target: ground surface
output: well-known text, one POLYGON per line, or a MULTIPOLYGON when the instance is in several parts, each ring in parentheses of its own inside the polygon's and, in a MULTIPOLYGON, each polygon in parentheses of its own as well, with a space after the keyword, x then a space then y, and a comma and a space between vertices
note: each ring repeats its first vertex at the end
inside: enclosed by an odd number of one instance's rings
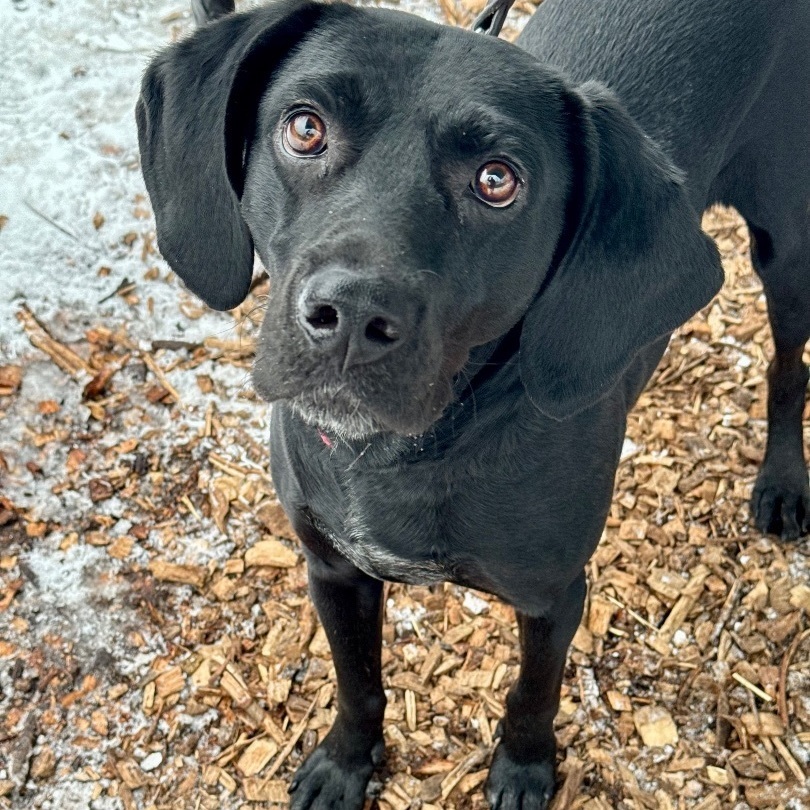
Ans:
MULTIPOLYGON (((140 72, 150 51, 187 28, 183 3, 24 0, 0 6, 0 50, 5 54, 0 113, 0 425, 0 808, 230 808, 283 800, 289 775, 331 723, 334 687, 328 650, 306 595, 304 565, 274 498, 265 451, 267 412, 248 384, 256 299, 230 314, 209 313, 179 287, 155 252, 152 215, 139 177, 132 111, 140 72)), ((746 230, 731 213, 715 212, 706 223, 722 249, 728 282, 721 296, 675 338, 654 383, 632 415, 615 501, 603 541, 590 567, 590 600, 568 664, 558 731, 564 759, 557 808, 797 808, 810 806, 805 777, 810 767, 810 598, 807 543, 782 546, 750 528, 747 500, 764 440, 764 374, 770 349, 761 291, 748 263, 746 230)), ((451 587, 389 589, 384 659, 388 696, 386 781, 373 784, 379 808, 479 808, 493 732, 518 664, 512 613, 492 599, 451 587)), ((431 13, 465 22, 468 10, 449 1, 431 13)))

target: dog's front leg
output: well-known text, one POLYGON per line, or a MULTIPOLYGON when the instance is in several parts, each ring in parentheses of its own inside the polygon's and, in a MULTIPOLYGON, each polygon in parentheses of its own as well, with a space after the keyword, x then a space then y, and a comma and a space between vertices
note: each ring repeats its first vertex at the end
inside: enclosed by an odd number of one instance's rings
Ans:
POLYGON ((383 757, 382 721, 386 702, 381 679, 381 640, 383 583, 366 575, 343 560, 333 565, 308 552, 309 587, 311 595, 329 642, 336 671, 338 707, 336 720, 323 741, 297 771, 290 786, 292 810, 305 810, 316 807, 320 810, 360 810, 364 803, 366 787, 374 768, 383 757))
POLYGON ((556 747, 553 723, 559 705, 561 684, 567 651, 581 618, 586 589, 584 572, 566 590, 564 594, 544 616, 533 617, 517 611, 522 655, 520 676, 507 696, 507 710, 502 726, 502 737, 494 755, 486 787, 487 797, 493 810, 543 810, 554 792, 556 747))

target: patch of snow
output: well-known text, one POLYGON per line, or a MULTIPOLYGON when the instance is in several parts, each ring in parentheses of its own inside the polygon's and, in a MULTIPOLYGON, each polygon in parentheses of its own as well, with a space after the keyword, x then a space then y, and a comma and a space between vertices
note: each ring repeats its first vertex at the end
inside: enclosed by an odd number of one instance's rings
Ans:
POLYGON ((140 763, 140 768, 146 772, 150 772, 155 770, 163 763, 163 755, 159 752, 156 751, 149 754, 142 759, 140 763))
POLYGON ((93 661, 98 654, 113 655, 120 660, 127 657, 121 653, 121 640, 136 623, 134 615, 124 606, 127 587, 124 581, 116 576, 116 566, 104 549, 86 545, 74 545, 65 551, 55 550, 44 546, 36 548, 20 557, 29 581, 18 598, 23 612, 30 608, 30 621, 34 631, 41 634, 58 633, 75 644, 75 652, 87 662, 93 661))
POLYGON ((169 40, 170 26, 162 21, 179 7, 168 0, 76 0, 68 4, 34 0, 27 5, 0 4, 0 27, 3 31, 4 87, 0 108, 0 174, 0 214, 9 218, 0 235, 0 357, 17 359, 31 350, 14 315, 24 301, 61 339, 72 340, 101 319, 111 323, 130 321, 132 338, 200 340, 227 327, 229 316, 205 310, 196 321, 178 316, 179 282, 168 276, 168 267, 157 257, 150 263, 159 269, 158 279, 146 280, 141 250, 153 227, 139 167, 134 111, 141 75, 150 55, 169 40), (137 317, 133 319, 129 304, 117 295, 102 302, 126 278, 136 282, 137 317), (135 233, 135 244, 128 248, 122 238, 135 233), (98 230, 92 220, 97 212, 105 218, 98 230))
POLYGON ((672 642, 675 647, 683 647, 689 642, 689 638, 688 634, 681 629, 679 629, 674 632, 672 639, 672 642))
POLYGON ((463 607, 474 615, 479 615, 488 610, 489 610, 489 604, 488 602, 469 591, 466 591, 463 600, 463 607))
POLYGON ((418 624, 427 612, 422 605, 418 605, 414 608, 407 606, 400 607, 396 605, 395 601, 389 598, 386 602, 387 621, 396 625, 397 633, 401 635, 405 632, 412 631, 415 624, 418 624))

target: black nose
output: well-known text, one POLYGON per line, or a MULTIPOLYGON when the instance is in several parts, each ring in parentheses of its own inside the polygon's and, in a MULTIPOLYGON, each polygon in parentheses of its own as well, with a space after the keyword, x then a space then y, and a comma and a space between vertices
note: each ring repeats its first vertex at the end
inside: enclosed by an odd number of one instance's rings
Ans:
POLYGON ((400 345, 413 325, 413 307, 404 293, 389 283, 341 268, 325 268, 309 278, 303 288, 298 300, 298 322, 316 351, 334 358, 344 368, 374 362, 400 345))

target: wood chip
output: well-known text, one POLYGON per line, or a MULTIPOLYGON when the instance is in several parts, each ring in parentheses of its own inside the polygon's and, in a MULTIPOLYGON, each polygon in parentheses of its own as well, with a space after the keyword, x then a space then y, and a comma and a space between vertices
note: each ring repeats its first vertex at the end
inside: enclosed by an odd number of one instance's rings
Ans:
POLYGON ((443 653, 439 643, 435 642, 431 647, 420 668, 419 675, 421 682, 425 684, 430 680, 437 668, 442 658, 443 653))
POLYGON ((458 785, 464 776, 485 761, 487 753, 484 749, 480 749, 473 752, 466 757, 443 778, 441 785, 441 796, 442 800, 446 801, 448 797, 458 785))
POLYGON ((226 793, 231 794, 235 792, 237 788, 237 783, 233 776, 230 775, 225 769, 221 769, 219 773, 218 783, 222 786, 226 793))
POLYGON ((295 534, 283 509, 278 502, 268 499, 261 503, 255 512, 256 517, 268 530, 273 535, 283 537, 289 539, 295 539, 295 534))
POLYGON ((93 730, 102 737, 108 736, 109 732, 109 720, 106 714, 100 710, 96 710, 91 713, 90 725, 93 730))
POLYGON ((629 698, 625 695, 615 690, 608 690, 606 694, 607 696, 608 702, 614 711, 632 711, 632 704, 629 698))
POLYGON ((732 673, 732 678, 758 697, 767 702, 771 702, 775 699, 772 696, 765 692, 743 676, 737 672, 732 673))
POLYGON ((321 658, 327 658, 330 654, 330 646, 323 626, 318 626, 312 639, 308 646, 308 650, 311 655, 321 658))
POLYGON ((115 559, 123 560, 131 554, 135 542, 133 537, 126 536, 122 536, 114 539, 107 548, 107 553, 115 559))
POLYGON ((800 784, 764 784, 750 784, 745 787, 745 800, 753 808, 763 808, 786 807, 791 803, 795 808, 810 807, 810 789, 800 784))
POLYGON ((429 695, 431 690, 415 673, 408 671, 397 673, 391 677, 389 682, 392 687, 411 691, 421 695, 429 695))
POLYGON ((234 580, 226 576, 216 580, 211 587, 211 591, 216 598, 221 601, 226 602, 234 599, 239 589, 239 584, 234 580))
POLYGON ((594 650, 594 637, 590 630, 583 624, 580 624, 571 643, 575 649, 586 654, 591 654, 594 650))
POLYGON ((459 643, 471 635, 474 629, 471 624, 461 624, 452 628, 445 633, 442 639, 443 643, 451 646, 459 643))
POLYGON ((745 595, 741 601, 742 605, 751 610, 761 610, 768 604, 769 589, 767 584, 763 579, 755 584, 754 588, 745 595))
POLYGON ((237 761, 237 766, 244 776, 248 777, 258 775, 266 766, 279 750, 278 745, 271 739, 262 738, 253 741, 245 750, 237 761))
POLYGON ((810 613, 810 586, 800 584, 791 588, 789 601, 792 606, 810 613))
POLYGON ((785 732, 785 728, 778 715, 764 712, 755 713, 742 713, 741 719, 748 733, 752 736, 782 736, 785 732))
POLYGON ((559 789, 549 805, 549 810, 567 810, 579 794, 585 772, 585 763, 576 757, 568 755, 560 770, 566 774, 563 784, 559 789))
POLYGON ((622 540, 643 540, 646 536, 649 523, 645 520, 631 520, 624 520, 619 526, 618 537, 622 540))
POLYGON ((678 741, 678 733, 674 721, 667 710, 659 706, 644 706, 633 713, 634 724, 645 745, 653 747, 660 747, 668 745, 676 745, 678 741))
POLYGON ((588 618, 588 628, 593 635, 599 638, 603 638, 607 635, 613 616, 616 611, 616 607, 608 600, 599 596, 591 597, 588 618))
POLYGON ((806 779, 806 774, 793 755, 779 736, 773 736, 771 741, 788 767, 799 782, 804 783, 806 779))
POLYGON ((715 766, 707 766, 706 770, 708 779, 714 784, 724 787, 729 784, 729 779, 727 771, 723 768, 715 766))
POLYGON ((160 673, 155 680, 155 686, 158 696, 164 698, 172 694, 179 693, 185 687, 185 675, 180 666, 174 666, 160 673))
POLYGON ((246 708, 253 700, 252 695, 240 674, 232 664, 228 664, 222 674, 220 685, 239 708, 246 708))
POLYGON ((471 793, 484 783, 488 775, 488 770, 482 770, 477 772, 466 774, 460 781, 457 789, 459 793, 467 795, 471 793))
POLYGON ((30 776, 36 780, 46 780, 55 774, 57 761, 55 752, 50 746, 46 746, 33 758, 30 768, 30 776))
POLYGON ((700 565, 694 569, 688 582, 684 587, 681 595, 670 612, 661 628, 648 642, 654 649, 663 655, 670 654, 670 642, 674 634, 680 627, 694 606, 704 586, 706 580, 711 572, 706 566, 700 565))
POLYGON ((458 684, 464 688, 481 689, 488 689, 492 686, 494 675, 494 671, 488 671, 475 670, 459 672, 455 679, 458 684))
POLYGON ((158 580, 190 585, 202 590, 207 576, 207 571, 203 566, 174 564, 156 558, 148 563, 148 568, 158 580))
POLYGON ((120 760, 115 763, 115 769, 121 779, 129 788, 134 790, 142 787, 147 784, 148 778, 136 762, 132 759, 127 758, 120 760))
POLYGON ((686 581, 681 577, 666 570, 658 568, 654 568, 650 573, 647 579, 647 583, 652 590, 662 595, 669 600, 674 601, 678 599, 686 585, 686 581))
POLYGON ((406 723, 410 731, 416 731, 417 726, 416 697, 414 692, 409 689, 405 689, 405 709, 406 723))
POLYGON ((149 353, 145 352, 141 354, 141 358, 146 366, 151 370, 162 386, 172 397, 178 405, 182 404, 182 398, 176 388, 171 384, 163 370, 149 353))
POLYGON ((246 800, 253 802, 267 802, 273 804, 286 805, 289 801, 289 795, 288 790, 289 784, 288 780, 275 779, 268 781, 262 780, 254 777, 245 780, 243 784, 246 800))
POLYGON ((705 766, 706 762, 704 757, 680 757, 670 762, 666 769, 668 773, 672 773, 696 771, 702 770, 705 766))
POLYGON ((279 568, 294 568, 298 562, 298 555, 278 540, 274 539, 260 541, 246 551, 245 558, 246 567, 267 566, 279 568))
POLYGON ((59 368, 72 376, 78 376, 83 373, 92 374, 92 369, 85 360, 66 346, 54 339, 37 319, 25 304, 18 310, 17 316, 29 338, 32 345, 46 353, 59 368))
POLYGON ((17 365, 4 365, 0 367, 0 396, 9 396, 17 391, 20 387, 22 379, 22 367, 17 365))

